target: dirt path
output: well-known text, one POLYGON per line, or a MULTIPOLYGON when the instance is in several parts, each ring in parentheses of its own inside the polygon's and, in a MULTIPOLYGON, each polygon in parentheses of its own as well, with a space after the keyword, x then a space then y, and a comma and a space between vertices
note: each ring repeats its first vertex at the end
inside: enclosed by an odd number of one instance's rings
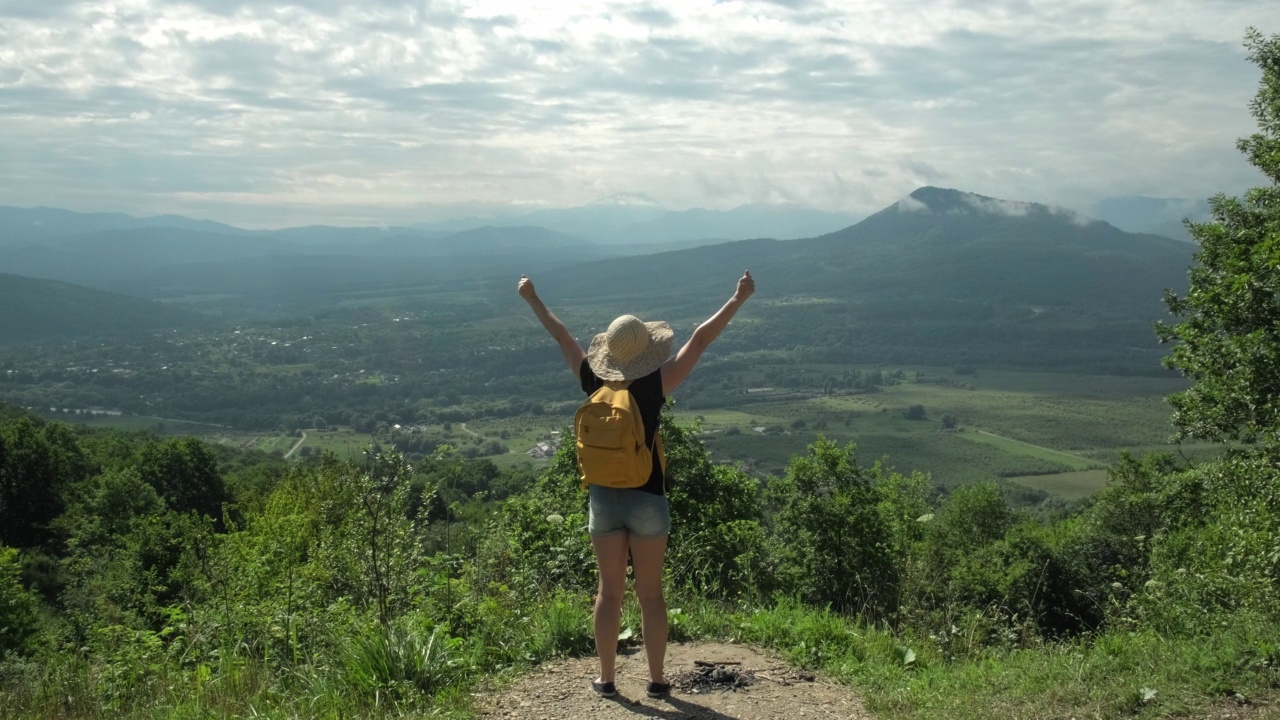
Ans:
POLYGON ((484 438, 477 433, 467 428, 467 426, 465 422, 459 424, 462 431, 471 435, 478 438, 484 438))
POLYGON ((668 698, 650 699, 643 692, 648 675, 642 650, 634 647, 618 657, 617 696, 609 699, 598 697, 589 684, 599 673, 595 657, 572 659, 545 664, 497 693, 482 706, 481 717, 529 720, 567 720, 581 718, 625 719, 650 718, 697 720, 788 720, 795 718, 869 720, 858 697, 850 689, 797 670, 750 647, 727 644, 694 643, 670 645, 667 656, 667 679, 675 687, 668 698))
POLYGON ((984 430, 977 430, 978 433, 1002 439, 1007 441, 1063 456, 1079 461, 1083 460, 1102 467, 1096 461, 1071 453, 1019 440, 995 433, 984 430))
POLYGON ((307 438, 305 431, 303 431, 300 438, 284 456, 284 459, 287 460, 299 450, 305 442, 307 438))

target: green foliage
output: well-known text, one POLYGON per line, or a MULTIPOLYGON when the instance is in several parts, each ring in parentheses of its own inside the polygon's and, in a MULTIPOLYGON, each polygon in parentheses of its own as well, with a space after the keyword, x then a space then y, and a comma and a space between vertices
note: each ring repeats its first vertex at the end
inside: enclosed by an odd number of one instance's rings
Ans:
POLYGON ((449 637, 440 627, 429 629, 408 623, 391 626, 377 625, 351 640, 343 656, 347 685, 373 702, 383 693, 397 700, 408 700, 421 693, 431 694, 457 679, 458 652, 462 644, 461 640, 449 637))
POLYGON ((1172 497, 1151 540, 1149 581, 1134 601, 1135 616, 1156 627, 1179 632, 1203 633, 1215 631, 1214 619, 1231 612, 1248 611, 1275 616, 1280 604, 1280 474, 1265 458, 1238 456, 1156 478, 1164 494, 1172 497))
POLYGON ((671 576, 677 585, 698 591, 709 597, 732 598, 755 590, 761 579, 764 550, 758 484, 735 466, 713 464, 702 442, 698 439, 696 426, 682 426, 664 412, 662 431, 668 462, 672 524, 668 553, 671 576))
POLYGON ((64 424, 42 423, 26 416, 14 421, 0 426, 0 544, 23 548, 35 547, 51 540, 47 525, 64 510, 66 488, 83 479, 87 472, 87 463, 70 430, 64 424))
POLYGON ((765 497, 776 510, 771 527, 772 545, 778 559, 778 581, 781 587, 794 588, 805 602, 878 616, 888 610, 896 593, 892 551, 894 542, 880 510, 874 484, 880 471, 868 471, 857 465, 854 445, 842 448, 822 437, 810 447, 808 456, 793 458, 785 476, 771 480, 765 497))
POLYGON ((36 627, 36 611, 39 603, 35 597, 21 582, 21 567, 16 549, 0 546, 0 656, 9 651, 24 652, 30 649, 29 644, 36 627))
POLYGON ((179 438, 160 443, 150 443, 143 448, 134 462, 143 481, 152 486, 173 511, 180 512, 193 511, 216 518, 222 518, 221 506, 228 498, 223 479, 218 469, 216 458, 209 448, 195 438, 179 438))
POLYGON ((1169 311, 1183 319, 1178 324, 1157 326, 1162 341, 1177 343, 1165 364, 1195 379, 1195 386, 1170 398, 1180 436, 1259 443, 1280 441, 1280 148, 1280 35, 1267 38, 1252 30, 1246 38, 1251 60, 1262 69, 1261 85, 1251 108, 1260 132, 1240 141, 1238 147, 1272 183, 1249 191, 1244 198, 1214 197, 1211 202, 1213 222, 1188 225, 1199 246, 1186 295, 1166 294, 1169 311))
POLYGON ((1263 71, 1259 91, 1250 107, 1260 130, 1237 145, 1270 182, 1237 199, 1219 195, 1212 200, 1213 222, 1188 226, 1200 244, 1186 296, 1167 295, 1166 302, 1182 322, 1157 327, 1161 340, 1177 343, 1166 363, 1194 379, 1194 387, 1170 398, 1179 436, 1204 438, 1230 445, 1242 442, 1217 461, 1178 472, 1149 475, 1146 483, 1166 499, 1151 515, 1156 519, 1151 537, 1150 580, 1134 601, 1135 616, 1154 626, 1181 632, 1211 632, 1214 618, 1230 612, 1249 611, 1273 614, 1280 605, 1280 466, 1276 450, 1280 435, 1280 34, 1268 38, 1253 29, 1245 37, 1250 59, 1263 71))

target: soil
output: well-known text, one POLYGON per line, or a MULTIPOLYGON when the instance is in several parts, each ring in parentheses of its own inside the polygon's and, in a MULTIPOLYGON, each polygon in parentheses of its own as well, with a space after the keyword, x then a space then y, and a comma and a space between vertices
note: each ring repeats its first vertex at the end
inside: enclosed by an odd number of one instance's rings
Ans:
POLYGON ((869 720, 856 694, 849 688, 826 681, 820 676, 797 670, 748 646, 732 644, 693 643, 669 645, 665 671, 673 689, 668 697, 653 699, 645 694, 648 672, 642 649, 629 649, 618 656, 615 698, 601 698, 589 685, 598 675, 598 663, 595 657, 575 658, 543 665, 483 701, 480 716, 491 719, 516 718, 523 720, 575 720, 579 718, 621 719, 654 718, 690 720, 790 720, 794 718, 869 720))

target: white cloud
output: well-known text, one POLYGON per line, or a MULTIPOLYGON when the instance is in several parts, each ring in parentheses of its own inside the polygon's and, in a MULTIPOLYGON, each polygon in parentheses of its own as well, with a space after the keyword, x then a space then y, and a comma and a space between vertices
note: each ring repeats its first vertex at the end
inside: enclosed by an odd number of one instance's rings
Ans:
POLYGON ((928 213, 932 211, 925 203, 909 195, 900 199, 896 202, 896 206, 899 212, 904 213, 928 213))
POLYGON ((921 184, 937 182, 987 195, 1085 207, 1101 196, 1139 194, 1196 198, 1253 185, 1258 179, 1234 149, 1234 139, 1253 128, 1246 106, 1258 80, 1240 45, 1247 25, 1280 32, 1280 5, 1268 2, 1165 0, 1157 13, 1140 0, 1065 0, 1055 4, 1007 0, 930 0, 919 3, 731 0, 717 3, 458 0, 428 5, 390 0, 279 5, 265 0, 48 0, 0 7, 0 204, 183 212, 252 223, 407 220, 428 205, 456 203, 575 205, 618 192, 643 192, 672 207, 728 207, 750 201, 790 201, 855 212, 875 211, 921 184))

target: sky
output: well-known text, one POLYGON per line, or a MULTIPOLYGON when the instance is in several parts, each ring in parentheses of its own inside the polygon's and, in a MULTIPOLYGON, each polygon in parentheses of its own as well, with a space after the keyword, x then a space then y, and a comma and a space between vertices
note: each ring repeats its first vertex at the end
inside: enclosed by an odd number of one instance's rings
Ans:
POLYGON ((789 203, 859 214, 874 212, 925 184, 1085 210, 1107 196, 1207 197, 1220 191, 1236 194, 1262 180, 1235 149, 1235 139, 1256 129, 1247 107, 1260 77, 1242 45, 1247 27, 1280 34, 1280 3, 1273 0, 774 0, 607 2, 473 0, 468 2, 197 0, 0 0, 0 204, 139 214, 176 213, 258 228, 305 224, 392 224, 587 204, 611 197, 646 198, 672 209, 727 209, 746 203, 789 203))

